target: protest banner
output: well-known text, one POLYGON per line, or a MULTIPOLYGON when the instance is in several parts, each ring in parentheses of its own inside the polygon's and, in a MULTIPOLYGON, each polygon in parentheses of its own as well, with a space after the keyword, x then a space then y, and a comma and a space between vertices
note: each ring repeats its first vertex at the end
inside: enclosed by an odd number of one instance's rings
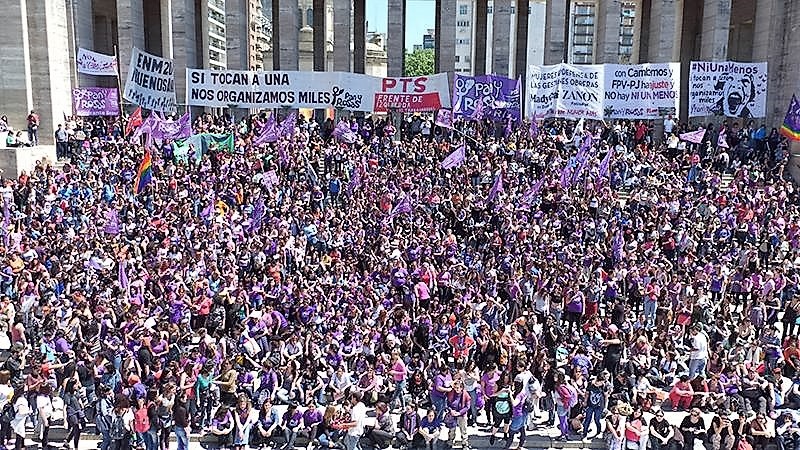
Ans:
POLYGON ((583 118, 598 120, 603 117, 604 82, 602 65, 573 65, 563 64, 545 66, 529 65, 527 84, 527 111, 536 111, 546 117, 554 117, 574 119, 583 118))
POLYGON ((191 106, 222 107, 232 105, 244 108, 332 108, 352 111, 383 112, 394 110, 401 112, 431 111, 450 106, 449 87, 446 74, 416 77, 383 78, 360 74, 336 72, 278 72, 187 69, 187 103, 191 106))
POLYGON ((107 75, 114 76, 118 75, 117 64, 117 60, 115 55, 107 55, 80 48, 79 47, 76 57, 77 72, 92 75, 107 75))
POLYGON ((742 118, 766 117, 766 108, 768 73, 767 63, 713 62, 704 62, 694 61, 690 63, 688 117, 719 116, 742 118))
POLYGON ((72 99, 73 111, 75 115, 84 117, 89 116, 114 116, 119 115, 118 93, 116 88, 87 87, 89 88, 74 88, 72 91, 72 99))
POLYGON ((519 121, 521 117, 520 100, 520 81, 495 75, 467 76, 456 74, 453 83, 453 115, 471 117, 474 112, 478 102, 482 102, 484 109, 484 116, 496 120, 502 120, 509 114, 514 120, 519 121))
POLYGON ((645 64, 631 65, 607 64, 603 66, 604 76, 604 118, 613 119, 625 118, 630 119, 653 119, 678 114, 680 102, 680 63, 663 63, 659 64, 645 64))
POLYGON ((128 75, 122 97, 146 109, 163 112, 171 112, 176 110, 176 98, 174 82, 174 64, 172 60, 159 57, 142 51, 134 47, 131 58, 128 75))

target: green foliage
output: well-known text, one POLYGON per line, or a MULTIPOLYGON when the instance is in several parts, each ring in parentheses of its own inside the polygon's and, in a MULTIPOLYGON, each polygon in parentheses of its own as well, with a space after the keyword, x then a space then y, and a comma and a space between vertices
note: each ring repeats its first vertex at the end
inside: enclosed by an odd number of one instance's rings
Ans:
POLYGON ((420 76, 433 74, 435 69, 435 54, 433 49, 417 49, 410 53, 406 51, 405 58, 404 76, 420 76))

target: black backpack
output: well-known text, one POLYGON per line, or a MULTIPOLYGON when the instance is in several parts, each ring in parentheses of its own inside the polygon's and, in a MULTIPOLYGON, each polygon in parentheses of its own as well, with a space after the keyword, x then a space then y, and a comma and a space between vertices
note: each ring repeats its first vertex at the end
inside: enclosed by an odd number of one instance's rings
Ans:
POLYGON ((123 439, 128 435, 128 431, 124 424, 123 417, 115 415, 112 420, 112 423, 109 435, 112 440, 119 440, 123 439))

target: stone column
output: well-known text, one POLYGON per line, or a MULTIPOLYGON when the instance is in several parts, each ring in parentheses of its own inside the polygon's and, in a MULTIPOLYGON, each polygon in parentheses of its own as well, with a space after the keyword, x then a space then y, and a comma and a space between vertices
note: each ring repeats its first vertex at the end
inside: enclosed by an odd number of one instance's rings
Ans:
POLYGON ((249 0, 225 0, 225 8, 226 60, 228 69, 239 70, 249 70, 249 16, 248 12, 249 4, 249 0))
POLYGON ((66 3, 59 0, 40 0, 27 2, 28 35, 31 66, 30 72, 33 107, 40 114, 39 141, 43 144, 53 144, 54 140, 53 134, 58 123, 63 123, 63 115, 71 113, 71 91, 70 66, 66 3))
POLYGON ((314 71, 325 71, 326 49, 326 0, 313 0, 313 43, 314 65, 314 71))
POLYGON ((70 45, 70 62, 71 72, 74 72, 73 82, 76 86, 85 87, 98 86, 98 81, 96 76, 78 73, 76 66, 76 57, 79 48, 96 51, 94 43, 94 30, 93 9, 92 0, 68 0, 66 7, 67 9, 69 40, 73 45, 70 45))
POLYGON ((703 10, 702 34, 701 43, 701 56, 702 60, 722 61, 726 60, 728 55, 728 42, 730 29, 731 7, 731 0, 705 0, 703 10))
POLYGON ((134 47, 144 50, 145 41, 144 34, 143 0, 117 0, 117 17, 118 51, 120 67, 121 84, 123 88, 126 80, 132 52, 134 47))
POLYGON ((492 73, 503 76, 509 76, 510 35, 511 31, 511 0, 494 0, 493 5, 492 53, 492 73))
POLYGON ((33 108, 33 101, 31 85, 31 69, 28 36, 28 23, 27 0, 12 0, 5 5, 2 39, 0 39, 0 68, 17 67, 17 70, 0 70, 0 85, 3 89, 0 98, 0 110, 7 114, 11 126, 15 129, 25 129, 27 113, 33 108))
MULTIPOLYGON (((796 56, 800 50, 800 42, 797 38, 795 30, 800 29, 800 5, 795 2, 786 2, 782 0, 758 0, 755 19, 754 43, 752 53, 752 61, 757 62, 767 61, 769 77, 766 116, 766 123, 775 126, 781 124, 784 118, 793 94, 797 92, 800 81, 800 61, 796 56)), ((800 160, 795 159, 791 164, 798 164, 800 160)), ((794 169, 800 174, 800 166, 794 169)), ((795 142, 795 148, 800 147, 795 142)))
POLYGON ((682 18, 683 14, 683 0, 651 0, 650 9, 649 32, 649 46, 647 54, 649 62, 674 62, 680 60, 682 18))
POLYGON ((160 0, 161 12, 161 18, 162 56, 165 58, 173 58, 173 41, 172 37, 173 31, 172 8, 173 0, 160 0))
POLYGON ((403 76, 404 72, 405 42, 405 20, 406 0, 388 0, 387 35, 387 70, 388 76, 393 77, 403 76))
POLYGON ((474 51, 473 62, 473 71, 474 75, 482 75, 486 73, 486 57, 487 37, 487 12, 488 0, 475 0, 474 17, 474 28, 473 47, 474 51))
POLYGON ((366 57, 366 0, 353 0, 353 72, 358 73, 365 73, 366 57))
POLYGON ((529 0, 516 0, 516 25, 515 58, 513 74, 515 78, 520 78, 524 81, 527 71, 528 41, 528 33, 529 11, 530 7, 529 0))
POLYGON ((608 63, 619 63, 619 46, 621 23, 621 0, 598 0, 597 6, 595 10, 596 14, 596 24, 594 53, 595 63, 599 64, 608 63))
POLYGON ((545 33, 545 40, 546 50, 544 56, 544 64, 549 65, 558 64, 564 61, 564 54, 566 46, 566 20, 569 14, 568 7, 569 0, 548 0, 546 4, 545 33))
MULTIPOLYGON (((298 0, 279 0, 279 8, 272 7, 277 9, 280 19, 277 30, 280 35, 279 46, 279 64, 280 70, 287 71, 294 71, 298 70, 299 60, 299 48, 298 46, 299 34, 298 0)), ((275 35, 273 31, 273 40, 275 35)))
POLYGON ((173 48, 179 50, 172 52, 175 65, 175 86, 177 103, 185 105, 186 101, 186 72, 184 68, 197 68, 202 66, 202 57, 198 57, 197 42, 196 5, 194 0, 172 0, 171 14, 172 30, 171 41, 173 48))
POLYGON ((334 28, 333 63, 335 71, 351 72, 351 57, 352 53, 351 46, 352 29, 351 24, 351 0, 333 0, 334 12, 334 28))
POLYGON ((453 73, 455 70, 455 46, 456 24, 456 0, 436 0, 436 17, 435 21, 436 25, 435 40, 435 71, 438 73, 444 72, 453 73))

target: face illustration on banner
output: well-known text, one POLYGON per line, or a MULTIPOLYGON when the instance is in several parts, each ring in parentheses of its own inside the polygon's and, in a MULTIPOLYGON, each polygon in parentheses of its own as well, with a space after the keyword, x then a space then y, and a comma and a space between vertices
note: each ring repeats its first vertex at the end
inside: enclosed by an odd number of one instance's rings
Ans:
POLYGON ((734 117, 747 118, 752 117, 752 111, 755 106, 755 101, 758 94, 757 89, 760 80, 756 79, 753 74, 733 74, 725 73, 718 78, 715 87, 716 90, 721 93, 721 96, 716 102, 712 110, 713 113, 730 117, 734 117))
MULTIPOLYGON (((459 110, 465 112, 474 110, 477 99, 483 100, 484 106, 489 106, 497 108, 507 107, 495 104, 498 102, 512 103, 513 99, 502 94, 503 83, 502 80, 493 80, 488 83, 482 83, 471 77, 457 77, 454 84, 454 96, 461 99, 462 103, 459 110)), ((519 98, 519 91, 515 89, 517 102, 519 98)))

